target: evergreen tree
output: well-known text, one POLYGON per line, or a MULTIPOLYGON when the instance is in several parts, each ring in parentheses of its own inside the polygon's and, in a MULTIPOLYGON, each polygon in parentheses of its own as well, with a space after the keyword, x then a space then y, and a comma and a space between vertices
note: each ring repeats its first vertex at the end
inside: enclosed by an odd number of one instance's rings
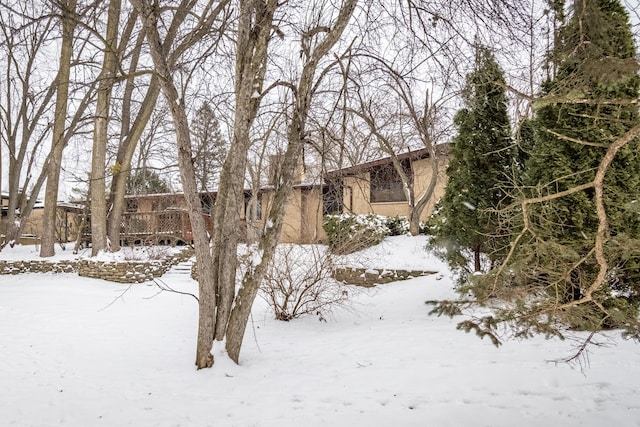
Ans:
POLYGON ((192 133, 192 139, 193 161, 199 191, 212 191, 218 180, 219 175, 226 153, 226 142, 222 136, 218 120, 209 103, 204 102, 196 112, 195 117, 191 125, 192 133))
POLYGON ((127 194, 133 194, 137 195, 144 194, 154 194, 169 193, 170 189, 167 183, 165 182, 155 171, 144 168, 138 170, 133 174, 130 177, 127 183, 127 194))
MULTIPOLYGON (((609 145, 639 122, 637 102, 640 92, 640 80, 633 38, 626 11, 618 0, 574 1, 573 14, 565 26, 560 28, 552 58, 556 63, 556 77, 543 86, 543 97, 557 102, 537 108, 535 123, 535 145, 527 166, 528 184, 537 189, 534 196, 558 193, 592 181, 609 145)), ((592 251, 599 222, 596 209, 593 188, 537 206, 532 224, 538 237, 534 246, 522 250, 527 255, 535 249, 535 267, 548 283, 560 283, 560 301, 565 302, 579 299, 596 278, 599 267, 592 251)), ((601 299, 604 307, 621 302, 608 296, 624 294, 636 302, 640 294, 639 273, 636 253, 640 236, 640 216, 630 208, 640 197, 640 145, 637 140, 624 147, 617 155, 607 173, 604 188, 604 201, 609 223, 609 239, 606 247, 609 266, 614 266, 608 280, 609 289, 601 299)), ((601 322, 602 312, 591 321, 601 322)), ((586 324, 590 329, 598 325, 586 324)))
MULTIPOLYGON (((533 122, 533 146, 523 174, 525 201, 511 204, 510 224, 516 233, 505 261, 487 275, 474 277, 460 292, 471 292, 478 304, 486 303, 492 297, 499 297, 502 304, 494 305, 492 315, 461 322, 458 328, 489 337, 498 345, 505 325, 514 337, 526 338, 541 333, 547 336, 563 336, 565 327, 595 331, 613 327, 623 328, 626 335, 640 340, 640 215, 637 206, 640 201, 640 137, 634 140, 620 139, 630 130, 638 131, 640 123, 637 104, 640 92, 639 66, 627 14, 618 0, 574 0, 572 13, 558 30, 553 51, 549 56, 553 61, 554 77, 544 84, 533 122), (603 165, 604 178, 596 173, 603 165), (615 143, 616 151, 609 151, 615 143)), ((434 308, 435 313, 455 315, 469 302, 442 301, 434 308)), ((580 359, 594 335, 589 335, 582 346, 570 360, 580 359)))
POLYGON ((504 76, 492 53, 486 47, 477 47, 475 69, 468 75, 464 95, 465 108, 459 111, 453 120, 459 131, 451 145, 452 158, 447 169, 448 181, 445 195, 439 203, 437 215, 432 219, 435 251, 453 267, 465 270, 469 263, 466 253, 472 252, 475 271, 481 271, 480 255, 486 252, 493 261, 499 256, 500 239, 496 236, 498 223, 494 210, 509 202, 509 196, 502 185, 510 173, 514 158, 504 85, 504 76))

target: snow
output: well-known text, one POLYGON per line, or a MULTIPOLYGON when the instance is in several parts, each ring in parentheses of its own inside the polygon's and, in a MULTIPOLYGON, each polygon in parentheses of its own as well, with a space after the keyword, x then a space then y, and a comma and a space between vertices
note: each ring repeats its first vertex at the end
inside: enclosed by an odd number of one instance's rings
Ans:
POLYGON ((470 210, 474 210, 477 208, 474 205, 466 201, 463 201, 462 204, 470 210))
MULTIPOLYGON (((193 366, 197 323, 197 303, 191 296, 159 291, 151 282, 129 286, 67 274, 27 274, 0 277, 0 418, 2 426, 484 426, 596 426, 609 425, 640 426, 640 353, 636 344, 622 340, 613 332, 599 339, 612 345, 593 349, 586 371, 547 361, 571 354, 572 343, 538 338, 526 341, 510 341, 497 350, 489 341, 455 330, 457 319, 429 316, 425 300, 453 297, 452 284, 443 265, 424 253, 425 239, 399 236, 360 254, 343 257, 341 261, 381 268, 436 269, 446 276, 431 275, 380 286, 365 292, 357 292, 352 308, 336 310, 324 323, 310 317, 288 322, 274 321, 264 302, 258 297, 245 337, 240 366, 234 365, 217 344, 214 369, 198 371, 193 366)), ((161 279, 176 290, 197 293, 197 287, 183 266, 175 267, 161 279)))
MULTIPOLYGON (((12 248, 8 245, 0 251, 0 260, 13 261, 49 260, 53 262, 61 260, 68 260, 77 259, 81 255, 90 256, 90 249, 81 251, 78 255, 73 255, 73 250, 74 242, 67 244, 64 250, 57 246, 55 248, 56 253, 55 257, 47 258, 41 258, 39 255, 40 249, 40 245, 16 245, 12 248)), ((0 280, 2 280, 2 276, 0 276, 0 280)))
POLYGON ((91 257, 91 249, 82 249, 76 254, 73 253, 74 242, 66 244, 63 250, 59 245, 55 247, 56 254, 52 257, 44 258, 39 257, 40 249, 40 245, 15 245, 12 249, 8 244, 0 253, 0 261, 4 260, 9 261, 47 261, 54 262, 62 260, 87 259, 90 258, 95 261, 106 262, 141 261, 145 261, 164 258, 167 255, 174 254, 184 249, 184 247, 159 247, 151 246, 123 247, 120 251, 114 252, 100 251, 96 257, 91 257))
POLYGON ((428 244, 427 236, 418 236, 414 237, 407 235, 386 238, 383 244, 377 245, 364 251, 348 255, 338 257, 337 262, 338 266, 346 266, 360 268, 395 269, 412 270, 439 271, 446 272, 447 268, 446 264, 429 255, 425 250, 428 244))

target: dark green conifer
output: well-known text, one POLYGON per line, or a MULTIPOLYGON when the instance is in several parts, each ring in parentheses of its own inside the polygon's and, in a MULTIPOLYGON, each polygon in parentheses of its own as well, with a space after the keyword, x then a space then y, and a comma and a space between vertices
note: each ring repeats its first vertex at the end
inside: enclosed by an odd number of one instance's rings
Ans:
MULTIPOLYGON (((543 196, 560 192, 591 182, 609 146, 631 128, 639 123, 637 103, 640 85, 635 47, 626 11, 617 0, 574 1, 573 13, 565 26, 560 28, 552 58, 556 62, 556 77, 544 85, 541 106, 536 110, 534 147, 526 169, 528 183, 535 191, 532 196, 543 196)), ((564 276, 560 300, 566 302, 579 298, 596 277, 598 267, 594 256, 588 255, 594 246, 598 222, 593 188, 536 206, 532 224, 539 239, 545 241, 543 250, 540 244, 535 247, 539 268, 549 282, 556 282, 564 276), (571 266, 586 257, 576 268, 571 266)), ((609 279, 609 295, 617 294, 613 288, 624 282, 626 296, 637 298, 638 291, 629 292, 629 283, 638 280, 637 257, 629 256, 638 247, 634 240, 640 238, 640 216, 630 208, 640 199, 640 146, 637 140, 621 149, 607 173, 604 189, 605 206, 609 223, 608 260, 612 270, 609 279)))
POLYGON ((472 253, 475 271, 481 270, 480 255, 486 252, 492 260, 499 253, 496 236, 498 220, 494 210, 511 200, 502 186, 511 172, 513 161, 513 146, 508 115, 503 73, 493 55, 487 48, 478 46, 476 50, 475 70, 468 75, 464 96, 465 107, 456 114, 454 122, 459 130, 451 145, 451 161, 447 169, 448 181, 446 193, 439 204, 438 213, 433 219, 434 250, 453 267, 466 269, 469 262, 468 256, 472 253))

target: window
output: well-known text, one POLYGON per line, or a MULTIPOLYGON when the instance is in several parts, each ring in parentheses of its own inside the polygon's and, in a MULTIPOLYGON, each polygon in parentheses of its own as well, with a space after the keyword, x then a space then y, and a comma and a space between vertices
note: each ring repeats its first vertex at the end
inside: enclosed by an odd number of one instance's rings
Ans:
MULTIPOLYGON (((389 202, 399 202, 406 201, 406 196, 403 190, 403 184, 400 177, 391 163, 387 165, 379 166, 371 169, 370 174, 370 203, 389 202)), ((409 161, 404 161, 403 167, 408 176, 411 176, 411 171, 409 161)))
POLYGON ((126 202, 126 212, 137 212, 138 210, 138 200, 136 199, 127 199, 126 202))
POLYGON ((328 186, 323 187, 323 215, 338 214, 343 212, 343 189, 340 183, 336 182, 330 182, 328 186))

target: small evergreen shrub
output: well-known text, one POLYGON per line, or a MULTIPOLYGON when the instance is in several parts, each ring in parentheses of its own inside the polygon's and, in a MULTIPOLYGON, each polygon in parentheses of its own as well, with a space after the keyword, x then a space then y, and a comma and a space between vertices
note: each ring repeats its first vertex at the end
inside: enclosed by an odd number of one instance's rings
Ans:
POLYGON ((431 227, 429 221, 421 221, 419 227, 419 233, 425 235, 430 235, 431 233, 431 227))
POLYGON ((386 221, 386 225, 389 230, 389 235, 391 236, 406 235, 409 231, 409 222, 405 217, 401 216, 397 216, 393 217, 387 217, 386 221))
POLYGON ((330 249, 333 253, 340 254, 348 254, 377 244, 381 242, 385 236, 390 234, 385 217, 374 214, 361 215, 345 214, 338 215, 329 215, 324 217, 323 222, 323 227, 327 235, 327 242, 330 249))

